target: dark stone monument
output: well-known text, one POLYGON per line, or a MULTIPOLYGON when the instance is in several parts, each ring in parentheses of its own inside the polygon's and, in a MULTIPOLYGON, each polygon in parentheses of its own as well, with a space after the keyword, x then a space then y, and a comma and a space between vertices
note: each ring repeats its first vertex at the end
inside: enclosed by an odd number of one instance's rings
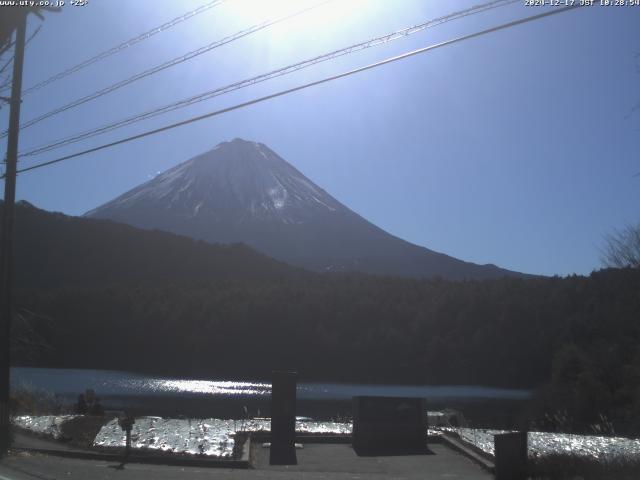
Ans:
POLYGON ((527 451, 528 447, 527 438, 527 431, 522 432, 514 432, 494 435, 495 461, 495 476, 496 480, 525 480, 527 477, 527 451))
POLYGON ((297 460, 295 446, 296 389, 297 381, 297 372, 275 371, 272 374, 271 430, 270 465, 297 465, 297 460))
POLYGON ((353 398, 353 430, 352 439, 353 447, 358 455, 380 455, 423 454, 428 453, 427 442, 428 424, 427 420, 426 401, 420 398, 358 396, 353 398))

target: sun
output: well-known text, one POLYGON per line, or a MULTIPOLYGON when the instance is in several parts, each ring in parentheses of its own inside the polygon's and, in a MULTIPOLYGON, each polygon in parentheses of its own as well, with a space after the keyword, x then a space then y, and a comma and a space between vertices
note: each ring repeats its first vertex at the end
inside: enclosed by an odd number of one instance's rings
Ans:
POLYGON ((273 28, 274 34, 279 35, 287 31, 306 30, 310 33, 319 28, 326 29, 349 18, 360 8, 364 8, 365 0, 232 0, 229 4, 230 12, 235 16, 250 25, 257 24, 277 18, 300 13, 273 28))

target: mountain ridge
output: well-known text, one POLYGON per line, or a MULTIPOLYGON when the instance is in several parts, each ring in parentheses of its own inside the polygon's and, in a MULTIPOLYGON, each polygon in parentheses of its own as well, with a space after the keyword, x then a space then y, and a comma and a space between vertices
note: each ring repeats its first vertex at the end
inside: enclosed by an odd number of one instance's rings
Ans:
MULTIPOLYGON (((16 203, 15 240, 14 244, 15 266, 15 283, 18 288, 34 288, 39 289, 76 287, 87 288, 117 286, 121 287, 184 284, 222 280, 237 281, 275 281, 279 279, 309 276, 308 272, 277 261, 242 244, 215 245, 167 232, 142 230, 128 225, 112 221, 69 216, 62 213, 43 210, 25 201, 16 203)), ((0 214, 5 204, 0 200, 0 214)))
POLYGON ((441 277, 449 279, 477 279, 527 275, 499 268, 492 264, 480 265, 465 261, 410 243, 383 230, 351 210, 336 199, 265 145, 236 138, 182 163, 85 214, 89 218, 105 218, 146 229, 160 229, 214 243, 244 243, 261 252, 282 261, 316 271, 359 271, 365 273, 411 277, 441 277))

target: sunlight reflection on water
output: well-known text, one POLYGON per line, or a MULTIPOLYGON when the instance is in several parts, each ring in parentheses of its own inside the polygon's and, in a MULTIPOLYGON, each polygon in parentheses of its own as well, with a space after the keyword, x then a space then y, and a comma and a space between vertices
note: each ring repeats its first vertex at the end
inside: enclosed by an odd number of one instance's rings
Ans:
POLYGON ((156 392, 188 393, 223 395, 270 395, 271 391, 270 384, 227 381, 186 380, 171 380, 151 379, 146 381, 146 387, 156 392))
MULTIPOLYGON (((253 397, 265 397, 270 395, 271 387, 269 383, 243 381, 166 378, 128 372, 101 370, 67 369, 53 369, 22 367, 11 367, 12 386, 28 385, 76 400, 78 394, 89 388, 94 389, 99 396, 159 396, 196 395, 230 397, 248 396, 253 397)), ((335 383, 315 383, 299 382, 297 388, 297 397, 302 400, 341 400, 350 401, 353 396, 364 395, 375 395, 413 397, 436 399, 454 398, 467 399, 496 399, 520 401, 530 398, 530 392, 526 390, 508 389, 469 385, 382 385, 335 383)))

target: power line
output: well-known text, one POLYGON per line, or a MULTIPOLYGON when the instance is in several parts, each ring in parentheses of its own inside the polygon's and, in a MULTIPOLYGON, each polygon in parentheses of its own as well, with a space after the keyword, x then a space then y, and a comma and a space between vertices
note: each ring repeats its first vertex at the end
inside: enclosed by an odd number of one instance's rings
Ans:
MULTIPOLYGON (((39 32, 41 30, 41 26, 38 26, 34 32, 26 39, 25 44, 25 49, 36 36, 39 32)), ((15 54, 12 54, 5 64, 0 68, 0 74, 1 76, 4 72, 13 62, 15 54)), ((10 86, 11 82, 7 80, 6 86, 10 86)), ((0 100, 7 100, 3 97, 0 97, 0 100)), ((0 101, 0 109, 2 108, 2 104, 0 101)))
POLYGON ((13 60, 13 55, 2 65, 4 66, 0 67, 0 74, 4 73, 5 70, 12 64, 13 60))
MULTIPOLYGON (((29 127, 46 119, 115 91, 134 82, 145 78, 169 68, 187 61, 210 51, 284 21, 303 14, 328 3, 335 0, 325 0, 311 6, 286 15, 276 17, 255 25, 192 51, 156 66, 92 93, 84 96, 23 123, 19 128, 24 129, 29 127)), ((6 131, 0 135, 0 139, 7 135, 6 131)))
MULTIPOLYGON (((230 0, 214 0, 188 12, 165 23, 117 45, 94 56, 80 63, 54 75, 24 90, 21 94, 24 96, 34 92, 52 83, 79 71, 95 63, 124 50, 180 23, 230 0)), ((8 89, 6 88, 0 88, 0 91, 8 89)))
POLYGON ((494 0, 487 3, 481 4, 434 19, 378 37, 293 64, 247 79, 243 80, 174 102, 152 110, 131 116, 119 121, 103 125, 93 129, 56 140, 51 143, 21 153, 21 157, 38 155, 88 138, 115 130, 119 128, 188 106, 281 76, 287 75, 325 61, 400 39, 441 24, 485 11, 515 3, 521 0, 494 0))
POLYGON ((428 46, 345 72, 274 93, 269 95, 201 115, 125 138, 48 161, 20 169, 16 172, 21 173, 45 167, 87 154, 96 152, 101 150, 156 134, 236 110, 292 93, 372 69, 446 46, 509 28, 582 7, 582 5, 576 5, 558 8, 539 14, 506 23, 477 32, 428 46))
MULTIPOLYGON (((25 48, 26 48, 39 32, 41 30, 41 26, 38 26, 35 30, 25 41, 25 48)), ((6 68, 12 63, 14 59, 14 55, 11 55, 9 59, 7 61, 0 69, 0 74, 3 73, 6 68)), ((7 50, 12 47, 14 46, 15 42, 12 42, 7 48, 7 50)))

